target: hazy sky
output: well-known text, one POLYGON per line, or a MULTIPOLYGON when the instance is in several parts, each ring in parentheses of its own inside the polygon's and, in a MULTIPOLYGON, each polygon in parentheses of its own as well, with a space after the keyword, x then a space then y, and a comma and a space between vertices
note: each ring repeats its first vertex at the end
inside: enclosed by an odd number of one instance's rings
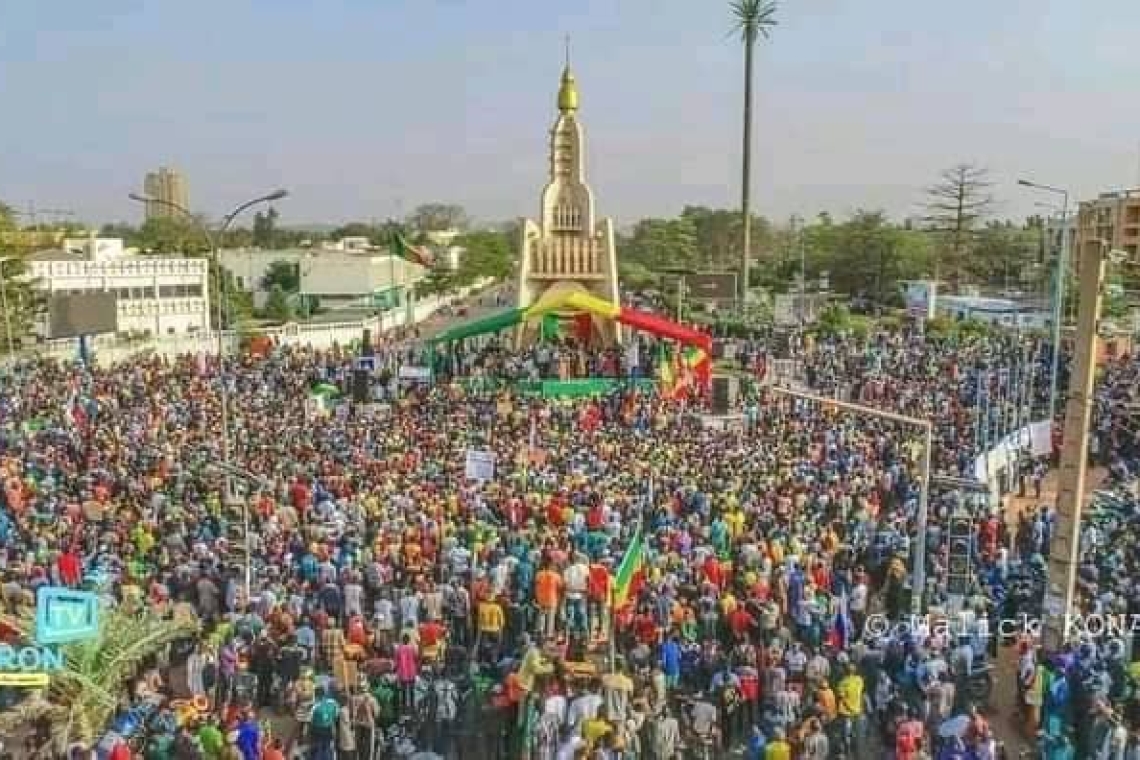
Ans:
MULTIPOLYGON (((179 167, 189 178, 192 206, 213 215, 261 191, 284 185, 293 196, 279 206, 285 223, 383 218, 431 199, 459 203, 480 219, 536 214, 565 35, 570 34, 588 143, 588 170, 601 212, 624 225, 641 216, 674 214, 686 203, 724 206, 738 203, 742 62, 723 0, 0 0, 0 197, 12 204, 74 209, 83 220, 138 219, 139 209, 125 198, 147 170, 162 164, 179 167)), ((1033 198, 1012 185, 1019 174, 1070 187, 1078 196, 1140 182, 1140 57, 1137 53, 1138 0, 790 0, 781 4, 779 29, 758 50, 754 180, 757 210, 772 217, 880 207, 899 217, 916 212, 921 189, 945 166, 967 159, 990 167, 1006 214, 1033 212, 1033 198)))

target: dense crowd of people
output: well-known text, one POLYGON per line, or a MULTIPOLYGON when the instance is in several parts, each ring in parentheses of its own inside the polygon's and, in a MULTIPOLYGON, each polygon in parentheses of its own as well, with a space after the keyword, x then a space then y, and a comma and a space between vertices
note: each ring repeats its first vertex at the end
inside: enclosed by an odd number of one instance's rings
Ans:
MULTIPOLYGON (((6 369, 0 400, 0 468, 4 476, 0 545, 4 604, 13 612, 43 583, 99 589, 115 603, 170 615, 192 611, 203 633, 148 662, 124 699, 123 711, 151 698, 155 714, 134 734, 111 732, 94 743, 106 757, 190 758, 379 757, 641 758, 716 757, 731 750, 764 760, 884 757, 995 758, 999 748, 985 716, 990 687, 984 658, 999 646, 986 627, 1048 550, 1050 511, 1033 510, 1011 527, 990 507, 948 492, 931 499, 926 602, 943 611, 952 592, 946 523, 962 507, 972 508, 974 556, 968 601, 945 629, 914 624, 910 575, 920 489, 917 438, 907 426, 755 390, 747 401, 746 425, 711 426, 689 405, 632 384, 592 399, 546 399, 500 387, 476 393, 450 376, 652 375, 652 362, 623 352, 589 353, 562 344, 520 353, 492 343, 452 357, 438 383, 398 386, 398 372, 382 372, 385 403, 318 408, 309 403, 314 386, 351 387, 354 352, 280 348, 266 358, 144 358, 106 369, 37 362, 6 369), (229 451, 220 436, 222 383, 228 391, 229 451), (472 470, 469 452, 492 453, 472 470)), ((1046 365, 1040 346, 997 339, 953 345, 901 334, 817 342, 799 352, 800 372, 812 387, 940 422, 935 467, 953 475, 966 471, 989 420, 991 439, 1040 399, 1046 365)), ((1114 693, 1131 656, 1106 648, 1041 659, 1030 641, 1020 641, 1019 694, 1030 734, 1041 728, 1047 758, 1076 747, 1076 757, 1133 758, 1138 737, 1114 726, 1133 726, 1132 694, 1114 693), (1109 673, 1107 694, 1086 685, 1091 673, 1109 673), (1075 718, 1089 708, 1101 717, 1084 725, 1075 718)), ((1107 609, 1131 598, 1120 569, 1135 569, 1130 501, 1104 509, 1103 529, 1088 545, 1087 598, 1107 609)), ((1105 455, 1121 478, 1135 469, 1125 411, 1135 366, 1123 360, 1111 370, 1098 417, 1105 455)), ((761 345, 744 344, 738 355, 759 380, 775 356, 761 345)), ((380 349, 378 361, 423 359, 420 348, 380 349)), ((50 736, 50 726, 32 726, 28 748, 50 736)))

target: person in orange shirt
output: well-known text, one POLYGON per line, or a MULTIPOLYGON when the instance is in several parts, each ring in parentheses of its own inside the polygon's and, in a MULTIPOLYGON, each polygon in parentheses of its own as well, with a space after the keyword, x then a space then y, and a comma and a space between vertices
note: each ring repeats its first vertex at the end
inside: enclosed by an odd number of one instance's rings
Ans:
POLYGON ((598 637, 607 633, 609 629, 609 605, 612 583, 610 568, 611 560, 607 557, 598 562, 592 563, 589 568, 587 592, 588 602, 588 618, 591 628, 590 635, 598 637))
POLYGON ((545 636, 549 637, 555 633, 558 609, 563 582, 560 573, 548 563, 535 576, 535 601, 539 609, 539 630, 545 636))

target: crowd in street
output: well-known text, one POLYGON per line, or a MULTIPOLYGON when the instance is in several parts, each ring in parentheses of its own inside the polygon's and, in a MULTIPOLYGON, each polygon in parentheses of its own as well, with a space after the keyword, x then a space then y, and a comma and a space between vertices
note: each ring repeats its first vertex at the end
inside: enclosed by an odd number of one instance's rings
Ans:
MULTIPOLYGON (((8 370, 0 397, 0 467, 4 474, 0 540, 5 605, 14 610, 43 582, 99 588, 116 602, 168 614, 192 609, 204 631, 145 673, 146 693, 162 698, 136 745, 112 737, 101 749, 112 758, 369 758, 429 753, 449 758, 711 758, 733 749, 764 760, 875 756, 989 759, 998 753, 976 668, 995 642, 984 633, 995 593, 1044 553, 1050 536, 1047 510, 1027 515, 1015 534, 984 508, 975 523, 975 592, 949 634, 906 625, 919 491, 917 438, 905 425, 757 392, 744 427, 709 428, 690 406, 630 385, 595 400, 547 400, 510 392, 472 393, 457 383, 405 386, 388 404, 342 404, 326 414, 307 403, 314 385, 350 385, 354 354, 280 348, 264 359, 156 358, 90 370, 41 361, 8 370), (493 452, 493 473, 469 478, 468 452, 493 452), (228 390, 229 451, 221 439, 221 382, 228 390), (213 465, 227 460, 244 474, 232 479, 213 465), (236 500, 223 494, 227 481, 241 482, 236 500)), ((1017 379, 975 380, 975 368, 1011 355, 1001 344, 952 346, 887 335, 864 344, 821 342, 803 357, 804 372, 816 388, 844 381, 849 397, 942 421, 938 468, 959 473, 961 452, 974 453, 976 390, 1017 379)), ((1072 691, 1061 707, 1043 698, 1040 726, 1074 726, 1088 657, 1075 650, 1073 671, 1046 663, 1072 691)), ((956 497, 935 498, 928 552, 932 601, 947 599, 945 522, 956 497)), ((1116 538, 1133 536, 1127 519, 1094 542, 1102 588, 1136 560, 1116 538)), ((481 353, 540 376, 574 353, 564 346, 543 354, 481 353)), ((1093 747, 1105 733, 1095 721, 1071 741, 1093 747)), ((580 353, 589 372, 604 370, 607 356, 580 353)), ((770 359, 746 349, 744 362, 756 369, 770 359)), ((628 355, 614 354, 613 373, 627 371, 628 355)))

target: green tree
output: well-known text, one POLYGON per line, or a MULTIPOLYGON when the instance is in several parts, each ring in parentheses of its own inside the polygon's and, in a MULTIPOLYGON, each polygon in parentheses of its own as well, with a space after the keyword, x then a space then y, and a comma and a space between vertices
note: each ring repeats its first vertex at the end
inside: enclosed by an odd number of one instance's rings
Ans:
POLYGON ((989 223, 976 234, 973 251, 966 268, 973 281, 1012 288, 1022 282, 1027 275, 1032 276, 1032 265, 1038 256, 1040 235, 1038 231, 1006 221, 989 223))
MULTIPOLYGON (((693 263, 698 268, 719 271, 735 268, 742 257, 742 243, 743 219, 739 211, 724 209, 713 209, 697 206, 686 206, 680 216, 691 221, 695 231, 697 260, 693 263)), ((753 253, 763 258, 781 250, 781 242, 767 219, 753 214, 750 224, 750 239, 753 253)))
POLYGON ((10 346, 14 349, 20 345, 24 336, 30 333, 35 322, 46 306, 42 292, 35 288, 36 283, 29 275, 26 257, 31 251, 18 242, 14 209, 0 201, 0 312, 0 351, 7 352, 10 346))
POLYGON ((225 295, 222 312, 222 325, 224 329, 238 329, 252 316, 253 310, 252 295, 238 285, 235 277, 229 270, 219 266, 214 259, 210 257, 209 274, 210 302, 211 306, 210 320, 212 328, 217 326, 216 306, 219 302, 218 284, 222 284, 225 295))
MULTIPOLYGON (((862 296, 884 305, 890 305, 899 300, 900 281, 920 278, 927 272, 932 250, 930 237, 925 233, 906 229, 890 223, 883 212, 860 210, 850 220, 837 224, 828 215, 822 214, 802 231, 806 275, 809 282, 819 278, 826 272, 832 289, 852 295, 862 296)), ((799 272, 798 247, 795 256, 786 256, 781 275, 786 283, 792 281, 799 272)))
POLYGON ((694 269, 698 262, 696 228, 691 218, 680 217, 675 219, 645 219, 638 222, 629 238, 625 239, 621 256, 632 262, 640 264, 659 275, 667 269, 694 269))
POLYGON ((516 259, 513 240, 508 231, 480 230, 466 233, 456 238, 452 245, 462 249, 454 278, 455 282, 460 285, 466 285, 480 278, 487 277, 502 279, 512 275, 516 259))
POLYGON ((265 305, 264 312, 266 318, 276 322, 289 322, 293 317, 294 313, 289 295, 280 284, 274 284, 271 288, 265 305))
POLYGON ((177 254, 190 255, 201 254, 210 252, 208 243, 199 228, 191 221, 178 216, 147 219, 138 229, 136 238, 128 243, 137 247, 144 253, 177 254))
POLYGON ((286 261, 274 261, 270 265, 261 280, 260 284, 263 290, 271 290, 275 287, 280 287, 284 293, 291 294, 299 292, 300 286, 298 264, 286 261))
POLYGON ((408 224, 420 233, 451 230, 464 230, 468 225, 468 217, 463 207, 458 205, 434 202, 423 204, 417 207, 407 219, 408 224))
POLYGON ((760 37, 769 38, 770 30, 776 26, 776 4, 771 0, 732 0, 730 6, 735 30, 739 32, 744 46, 744 80, 741 213, 743 221, 742 236, 742 301, 746 301, 746 295, 751 282, 750 272, 751 244, 751 211, 750 207, 752 136, 752 110, 755 44, 760 37))
MULTIPOLYGON (((52 673, 47 687, 0 714, 0 734, 10 737, 26 733, 27 726, 44 719, 50 727, 46 745, 37 748, 33 757, 65 757, 75 742, 91 748, 108 728, 119 708, 123 695, 127 693, 145 661, 159 654, 175 641, 195 636, 201 628, 195 618, 166 619, 147 607, 133 612, 121 607, 105 607, 100 610, 99 631, 92 639, 61 645, 64 662, 64 669, 52 673)), ((34 614, 30 609, 17 616, 4 616, 3 621, 28 642, 34 641, 34 614)))
POLYGON ((263 249, 272 249, 278 245, 277 224, 279 215, 275 207, 270 206, 264 213, 260 211, 256 213, 253 220, 252 241, 254 246, 263 249))
POLYGON ((963 162, 942 172, 937 182, 926 190, 926 222, 930 230, 938 235, 940 244, 934 264, 934 279, 938 280, 948 273, 950 283, 956 287, 967 273, 967 264, 972 252, 976 231, 993 210, 994 200, 989 191, 992 185, 986 168, 963 162))

